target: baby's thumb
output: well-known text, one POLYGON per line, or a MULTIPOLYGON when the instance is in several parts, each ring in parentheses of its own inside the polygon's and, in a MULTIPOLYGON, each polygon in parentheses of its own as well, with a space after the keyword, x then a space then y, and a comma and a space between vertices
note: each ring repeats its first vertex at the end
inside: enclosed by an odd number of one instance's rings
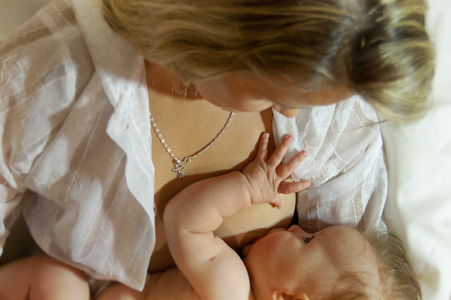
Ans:
POLYGON ((274 199, 274 200, 269 203, 272 205, 272 206, 278 208, 276 209, 281 209, 282 207, 282 201, 279 195, 274 199))

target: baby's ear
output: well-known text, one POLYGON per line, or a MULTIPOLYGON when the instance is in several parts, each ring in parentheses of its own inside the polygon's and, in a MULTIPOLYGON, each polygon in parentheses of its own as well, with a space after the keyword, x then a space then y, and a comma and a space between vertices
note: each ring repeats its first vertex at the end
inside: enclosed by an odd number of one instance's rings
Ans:
POLYGON ((271 299, 274 300, 309 300, 309 298, 306 293, 303 293, 301 292, 296 295, 296 294, 281 292, 276 290, 274 291, 273 291, 271 299))

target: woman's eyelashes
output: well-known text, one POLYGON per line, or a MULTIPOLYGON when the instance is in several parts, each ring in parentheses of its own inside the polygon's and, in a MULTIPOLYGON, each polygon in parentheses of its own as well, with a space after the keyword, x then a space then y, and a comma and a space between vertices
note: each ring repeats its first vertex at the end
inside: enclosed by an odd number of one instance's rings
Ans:
POLYGON ((307 244, 311 242, 312 239, 313 241, 314 235, 310 236, 312 237, 303 238, 304 243, 307 244))

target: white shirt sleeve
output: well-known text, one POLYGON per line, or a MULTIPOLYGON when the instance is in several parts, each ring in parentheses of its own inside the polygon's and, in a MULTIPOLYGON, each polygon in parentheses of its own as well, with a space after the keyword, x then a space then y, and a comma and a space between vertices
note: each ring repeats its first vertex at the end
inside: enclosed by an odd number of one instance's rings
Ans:
POLYGON ((291 134, 295 138, 286 160, 302 149, 307 151, 307 157, 296 170, 293 179, 298 180, 311 180, 311 188, 297 194, 297 211, 300 225, 312 232, 318 231, 326 226, 339 224, 352 226, 363 231, 368 230, 380 224, 387 191, 387 179, 382 146, 382 141, 376 113, 371 106, 358 96, 354 96, 342 102, 327 106, 303 108, 296 118, 288 119, 274 111, 275 121, 274 126, 277 145, 284 134, 291 134))
POLYGON ((155 243, 153 189, 153 165, 151 160, 147 90, 145 84, 144 60, 133 47, 110 29, 102 17, 100 2, 55 0, 40 12, 0 47, 0 243, 2 248, 8 233, 5 223, 15 212, 22 213, 32 236, 41 249, 50 255, 83 270, 95 279, 119 281, 137 289, 143 289, 149 260, 155 243))
MULTIPOLYGON (((8 232, 4 222, 19 203, 25 190, 24 180, 35 159, 49 141, 65 117, 76 96, 77 86, 84 84, 78 75, 86 75, 75 71, 79 66, 74 65, 72 50, 68 46, 69 41, 63 39, 59 31, 72 29, 68 26, 57 28, 54 20, 42 10, 38 15, 31 20, 7 41, 1 44, 0 49, 0 194, 0 255, 8 232)), ((68 33, 69 39, 77 39, 77 35, 68 33)), ((81 46, 77 51, 81 52, 85 49, 81 46)))

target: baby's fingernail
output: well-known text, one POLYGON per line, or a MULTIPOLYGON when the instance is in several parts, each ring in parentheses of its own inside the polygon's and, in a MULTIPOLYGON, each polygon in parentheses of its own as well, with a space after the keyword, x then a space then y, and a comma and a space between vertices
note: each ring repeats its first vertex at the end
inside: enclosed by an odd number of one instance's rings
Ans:
POLYGON ((290 142, 291 143, 293 139, 294 138, 290 135, 285 135, 285 137, 284 137, 286 142, 290 142))

